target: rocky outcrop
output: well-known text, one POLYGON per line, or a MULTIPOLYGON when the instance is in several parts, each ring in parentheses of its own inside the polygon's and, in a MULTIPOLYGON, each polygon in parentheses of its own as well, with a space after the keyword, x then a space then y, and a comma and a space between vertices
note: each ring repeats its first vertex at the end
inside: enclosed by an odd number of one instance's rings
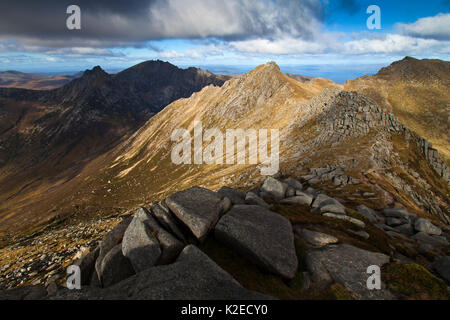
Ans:
POLYGON ((239 252, 244 256, 269 271, 280 275, 285 278, 292 279, 297 271, 298 262, 294 246, 294 240, 291 222, 286 219, 268 210, 258 206, 239 205, 233 207, 233 209, 220 220, 215 229, 215 237, 221 242, 239 252))
POLYGON ((386 300, 393 299, 394 295, 388 291, 385 287, 380 290, 368 290, 367 285, 367 270, 369 266, 377 266, 381 267, 390 261, 389 256, 383 254, 371 252, 354 247, 350 245, 343 244, 341 245, 332 245, 320 250, 313 250, 307 253, 307 262, 308 270, 311 272, 313 279, 321 283, 331 283, 334 281, 340 284, 348 290, 357 299, 381 299, 386 300))
POLYGON ((204 240, 217 222, 221 213, 221 198, 215 193, 209 190, 197 187, 193 187, 193 188, 174 194, 168 197, 165 202, 170 209, 177 217, 181 221, 187 226, 195 237, 200 241, 204 240))
POLYGON ((125 232, 122 244, 122 251, 125 257, 129 259, 134 268, 135 272, 140 272, 156 264, 161 255, 161 250, 159 242, 150 229, 137 215, 134 218, 125 232))
POLYGON ((262 272, 283 280, 297 281, 301 274, 303 289, 327 290, 336 284, 341 285, 353 299, 395 299, 399 296, 387 289, 384 282, 381 290, 370 290, 367 286, 367 268, 371 266, 382 267, 394 261, 413 261, 397 249, 407 247, 410 251, 430 257, 439 257, 432 263, 435 273, 447 281, 447 262, 444 258, 449 246, 447 239, 450 235, 440 228, 402 208, 386 208, 382 210, 374 210, 366 206, 357 206, 362 215, 358 219, 345 201, 331 197, 320 190, 309 187, 302 191, 293 178, 285 179, 270 177, 265 187, 254 188, 246 194, 259 198, 260 205, 233 204, 230 198, 236 198, 234 202, 242 201, 244 193, 223 187, 219 193, 196 187, 183 191, 164 199, 158 204, 152 203, 150 211, 143 207, 137 209, 133 216, 125 218, 104 236, 97 248, 82 254, 82 258, 75 262, 82 270, 82 290, 71 291, 60 287, 56 284, 57 278, 47 282, 44 291, 38 288, 26 288, 0 294, 5 299, 25 298, 58 299, 265 299, 270 297, 246 289, 197 247, 179 239, 184 238, 194 242, 202 241, 200 248, 215 255, 225 249, 257 267, 262 272), (275 200, 267 186, 279 186, 277 181, 288 186, 283 199, 275 200), (343 213, 323 213, 321 209, 333 206, 344 209, 343 213), (207 214, 201 224, 195 224, 198 214, 206 214, 206 208, 213 210, 213 214, 207 214), (204 230, 205 234, 198 239, 192 238, 194 230, 204 230), (279 212, 280 206, 288 211, 293 223, 279 212), (382 244, 381 253, 365 249, 382 244), (310 198, 309 203, 292 201, 297 197, 310 198), (289 188, 302 195, 290 197, 289 188), (219 242, 223 247, 208 249, 219 242), (299 221, 293 213, 298 209, 299 221), (197 226, 209 226, 202 229, 197 226))
POLYGON ((339 240, 335 237, 319 232, 312 231, 298 227, 294 227, 294 231, 306 241, 312 245, 318 247, 323 247, 327 245, 332 244, 338 243, 339 240))

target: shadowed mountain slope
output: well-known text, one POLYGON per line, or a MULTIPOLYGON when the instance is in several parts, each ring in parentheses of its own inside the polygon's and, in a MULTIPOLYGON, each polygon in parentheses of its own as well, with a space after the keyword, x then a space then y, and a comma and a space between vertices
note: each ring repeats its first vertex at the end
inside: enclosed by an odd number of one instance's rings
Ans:
MULTIPOLYGON (((61 88, 45 91, 41 91, 12 88, 0 88, 0 219, 14 216, 19 213, 27 212, 36 220, 40 220, 41 216, 31 209, 34 203, 63 186, 81 171, 86 164, 112 148, 123 139, 134 132, 152 116, 171 102, 179 98, 186 97, 208 84, 221 85, 225 81, 220 77, 194 69, 184 70, 160 61, 150 61, 114 76, 108 74, 99 67, 86 71, 82 77, 75 79, 61 88), (127 77, 135 79, 132 83, 125 85, 127 77), (185 83, 179 91, 173 89, 179 87, 179 83, 185 83)), ((19 225, 27 222, 17 219, 19 225)))

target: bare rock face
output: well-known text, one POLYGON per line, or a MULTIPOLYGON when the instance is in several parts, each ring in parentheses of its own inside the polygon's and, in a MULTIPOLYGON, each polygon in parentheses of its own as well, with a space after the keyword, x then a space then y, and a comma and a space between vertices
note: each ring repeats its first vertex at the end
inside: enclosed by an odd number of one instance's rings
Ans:
POLYGON ((442 230, 431 223, 429 220, 425 219, 417 219, 414 226, 416 231, 421 232, 423 232, 430 235, 435 235, 439 236, 442 234, 442 230))
POLYGON ((339 283, 352 293, 354 298, 366 300, 393 299, 394 297, 388 290, 382 287, 382 290, 369 290, 367 287, 367 281, 368 277, 367 270, 369 266, 375 265, 381 267, 390 261, 389 256, 360 249, 350 245, 344 244, 339 245, 331 245, 322 249, 309 251, 307 255, 307 266, 312 275, 314 281, 325 284, 335 282, 339 283))
POLYGON ((376 214, 373 210, 369 208, 364 205, 359 205, 356 209, 356 210, 367 218, 370 222, 374 224, 378 222, 376 215, 376 214))
POLYGON ((314 246, 319 247, 323 247, 327 245, 332 244, 338 243, 339 240, 337 238, 330 235, 319 232, 312 231, 296 226, 295 228, 294 226, 294 231, 306 241, 314 246))
POLYGON ((221 197, 226 197, 230 199, 233 205, 236 205, 245 204, 245 193, 228 187, 223 187, 217 192, 221 197))
POLYGON ((161 250, 159 241, 153 234, 149 227, 136 215, 125 232, 122 244, 122 249, 123 255, 129 259, 135 271, 138 273, 155 265, 161 256, 161 250))
POLYGON ((108 253, 111 250, 117 245, 121 243, 125 232, 127 228, 131 222, 133 218, 131 217, 125 219, 121 222, 115 227, 104 237, 100 243, 99 248, 99 254, 95 266, 99 279, 101 274, 101 264, 104 258, 108 253))
POLYGON ((135 274, 133 267, 128 259, 123 255, 122 250, 122 245, 118 244, 106 255, 102 261, 100 268, 100 272, 99 277, 104 288, 109 287, 135 274))
POLYGON ((289 279, 293 278, 297 270, 298 262, 294 245, 294 237, 291 223, 283 217, 259 206, 239 205, 233 207, 233 209, 220 220, 215 229, 215 236, 219 241, 241 253, 244 257, 250 260, 269 271, 289 279))
POLYGON ((85 288, 80 291, 61 290, 56 294, 47 298, 55 300, 95 300, 99 299, 106 300, 267 300, 273 298, 244 288, 231 276, 196 247, 191 245, 184 249, 173 265, 157 266, 146 270, 104 290, 100 290, 93 288, 85 288))
POLYGON ((360 227, 360 228, 364 228, 365 227, 365 223, 362 221, 358 219, 344 215, 331 213, 324 213, 323 216, 334 219, 342 220, 350 222, 360 227))
POLYGON ((296 204, 310 206, 314 198, 309 195, 301 192, 297 192, 297 195, 293 197, 287 198, 280 201, 281 204, 296 204))
POLYGON ((164 207, 157 203, 153 203, 149 206, 152 213, 161 225, 167 230, 171 232, 180 240, 186 243, 187 241, 185 236, 181 230, 172 212, 168 208, 164 207))
POLYGON ((263 207, 269 207, 269 205, 260 197, 255 193, 253 192, 247 192, 245 200, 245 203, 249 205, 257 205, 263 207))
POLYGON ((158 241, 160 245, 161 254, 156 264, 168 264, 174 261, 175 259, 183 249, 185 245, 169 232, 164 229, 149 213, 145 208, 141 208, 136 212, 135 216, 142 221, 158 241))
POLYGON ((92 277, 95 272, 95 263, 98 257, 100 250, 98 246, 96 249, 90 252, 86 255, 74 263, 74 265, 76 265, 80 267, 81 275, 81 285, 89 285, 91 281, 92 277))
POLYGON ((288 184, 286 183, 281 182, 274 178, 270 177, 268 177, 265 181, 261 188, 261 191, 267 193, 272 198, 276 200, 280 200, 285 198, 287 189, 288 189, 288 184))
POLYGON ((210 231, 214 227, 218 220, 221 212, 221 199, 215 192, 199 187, 194 187, 187 190, 176 193, 170 196, 166 200, 166 204, 177 217, 181 221, 188 227, 196 238, 200 241, 204 240, 210 231))
POLYGON ((282 181, 287 184, 289 186, 293 188, 294 190, 299 191, 303 190, 303 185, 297 180, 293 178, 288 178, 282 181))

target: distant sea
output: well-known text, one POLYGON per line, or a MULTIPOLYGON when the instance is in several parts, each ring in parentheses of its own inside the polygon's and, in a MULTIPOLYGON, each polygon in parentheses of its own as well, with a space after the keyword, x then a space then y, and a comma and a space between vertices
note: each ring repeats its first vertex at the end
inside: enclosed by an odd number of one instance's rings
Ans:
MULTIPOLYGON (((381 68, 387 66, 384 64, 379 64, 375 65, 354 65, 356 66, 348 65, 292 65, 280 66, 281 71, 285 73, 289 73, 297 75, 326 78, 330 79, 337 83, 342 84, 349 80, 364 76, 365 75, 372 75, 377 73, 381 68)), ((215 66, 211 65, 209 66, 196 66, 202 69, 218 74, 242 74, 250 71, 257 66, 215 66)))
MULTIPOLYGON (((330 79, 337 83, 342 84, 349 80, 357 78, 366 75, 374 75, 383 67, 387 64, 373 64, 371 65, 280 65, 282 72, 297 75, 326 78, 330 79)), ((217 74, 223 74, 228 75, 243 74, 252 70, 258 65, 234 65, 230 66, 222 65, 195 65, 193 66, 217 74)), ((70 70, 72 71, 38 72, 34 72, 48 76, 63 75, 73 75, 81 70, 70 70)), ((113 74, 121 71, 123 69, 117 68, 105 68, 108 73, 113 74)), ((192 65, 177 65, 181 68, 185 68, 192 67, 192 65)))

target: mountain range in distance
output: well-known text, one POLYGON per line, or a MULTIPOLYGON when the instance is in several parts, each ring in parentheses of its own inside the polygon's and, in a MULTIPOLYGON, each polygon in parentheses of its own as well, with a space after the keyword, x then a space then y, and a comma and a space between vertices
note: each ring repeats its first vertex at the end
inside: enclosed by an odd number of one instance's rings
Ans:
MULTIPOLYGON (((419 60, 408 57, 380 70, 376 75, 354 79, 342 85, 327 79, 285 74, 274 61, 264 64, 243 75, 230 76, 218 75, 195 68, 181 69, 163 61, 148 61, 115 74, 109 74, 100 67, 95 67, 60 87, 49 90, 33 90, 17 88, 0 88, 0 261, 9 266, 8 289, 24 282, 42 281, 40 272, 24 277, 13 273, 27 265, 24 261, 38 259, 45 252, 60 255, 61 270, 73 260, 65 246, 83 245, 89 248, 125 217, 129 217, 139 208, 153 208, 157 202, 162 208, 169 199, 186 190, 197 200, 203 201, 203 192, 214 203, 216 191, 229 192, 234 201, 263 206, 302 226, 334 235, 346 244, 426 265, 448 252, 447 234, 450 221, 448 143, 449 61, 419 60), (278 129, 280 137, 279 154, 279 173, 272 178, 262 177, 260 165, 234 164, 177 165, 171 161, 173 143, 171 136, 176 129, 183 128, 193 136, 195 121, 201 121, 204 128, 237 129, 278 129), (430 235, 416 233, 423 227, 410 225, 408 230, 398 230, 411 216, 427 219, 430 235), (297 190, 284 190, 281 200, 268 199, 266 190, 286 186, 288 182, 297 186, 297 190), (333 204, 319 209, 336 210, 341 215, 322 211, 318 215, 313 203, 324 197, 333 204), (410 243, 418 240, 433 243, 432 248, 425 253, 410 243), (308 206, 281 203, 299 198, 311 200, 308 206), (228 188, 233 188, 242 199, 234 199, 228 188), (361 215, 361 208, 370 208, 368 216, 361 215), (333 219, 348 219, 341 226, 333 219), (197 186, 215 191, 210 194, 197 186), (17 263, 10 256, 17 256, 17 263)), ((251 283, 252 276, 234 275, 247 286, 270 295, 274 292, 270 287, 259 290, 258 281, 251 283)), ((217 252, 206 246, 201 249, 220 260, 217 252)), ((281 289, 286 284, 272 279, 281 289)))
MULTIPOLYGON (((10 88, 0 88, 1 117, 0 122, 0 186, 0 207, 1 231, 14 230, 13 225, 20 229, 38 224, 45 220, 67 215, 74 208, 88 216, 90 211, 103 212, 94 205, 99 186, 91 186, 87 193, 79 197, 77 187, 86 188, 95 176, 113 170, 121 169, 100 180, 129 184, 137 179, 149 179, 142 194, 134 192, 134 196, 117 195, 120 200, 116 201, 113 193, 100 201, 107 202, 108 212, 125 209, 127 201, 137 204, 144 199, 161 196, 181 186, 175 173, 189 175, 192 183, 209 181, 208 186, 221 184, 219 169, 215 170, 216 178, 210 179, 212 173, 198 172, 199 181, 194 178, 193 168, 172 168, 168 164, 169 128, 189 126, 189 121, 202 115, 205 125, 219 127, 229 126, 250 129, 257 122, 267 128, 292 129, 294 119, 306 126, 298 131, 309 132, 317 120, 299 117, 309 108, 314 115, 324 107, 313 99, 331 99, 320 95, 332 90, 354 90, 366 94, 379 103, 386 103, 389 110, 410 128, 421 128, 429 122, 421 114, 437 109, 443 116, 434 120, 442 122, 432 130, 419 131, 424 138, 434 142, 436 136, 445 137, 448 121, 444 118, 446 107, 444 101, 448 101, 448 62, 407 58, 380 71, 377 75, 364 77, 348 82, 343 86, 326 79, 282 74, 277 65, 259 67, 247 74, 230 80, 229 76, 217 75, 194 68, 180 69, 163 61, 148 61, 113 75, 108 74, 99 67, 86 71, 83 75, 56 89, 40 91, 10 88), (394 101, 413 100, 420 104, 428 80, 433 82, 433 105, 428 101, 417 115, 394 101), (406 89, 380 101, 378 94, 386 94, 386 90, 394 88, 393 83, 406 89), (170 123, 168 129, 157 124, 164 117, 169 117, 161 124, 170 123), (306 106, 292 108, 293 99, 306 106), (161 172, 164 180, 154 184, 161 172), (75 199, 64 205, 60 204, 70 198, 75 199), (157 168, 153 174, 143 175, 157 168), (171 170, 162 174, 167 166, 171 170), (146 168, 138 169, 143 162, 146 168), (135 171, 141 173, 137 176, 132 175, 135 171), (187 103, 186 111, 180 112, 187 103), (225 90, 220 87, 225 83, 225 90)), ((436 143, 439 153, 445 157, 449 145, 436 143)), ((285 153, 296 154, 297 147, 287 145, 285 153)), ((234 166, 236 176, 243 169, 234 166)), ((305 136, 317 135, 312 131, 305 136)))

